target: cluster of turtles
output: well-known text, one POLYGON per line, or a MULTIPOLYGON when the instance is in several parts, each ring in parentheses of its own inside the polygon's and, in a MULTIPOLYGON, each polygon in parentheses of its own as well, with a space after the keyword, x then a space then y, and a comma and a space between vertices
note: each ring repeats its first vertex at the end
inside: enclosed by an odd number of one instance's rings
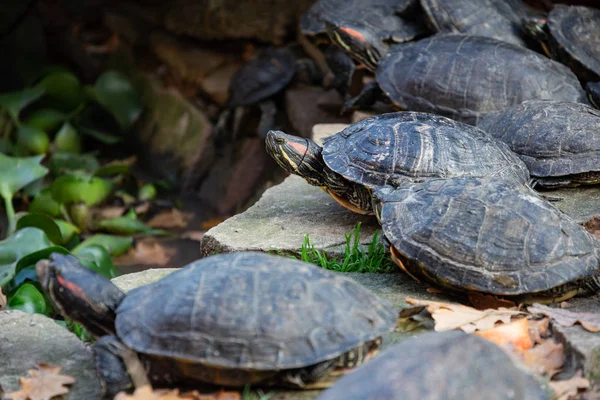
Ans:
MULTIPOLYGON (((360 67, 375 73, 375 79, 355 98, 347 100, 346 108, 366 107, 381 98, 402 110, 366 118, 325 139, 322 146, 311 140, 268 129, 274 116, 268 99, 284 88, 303 67, 286 47, 268 51, 239 71, 232 88, 245 93, 230 93, 229 110, 260 103, 264 114, 259 127, 268 151, 280 166, 328 192, 336 201, 353 212, 376 215, 396 263, 415 280, 455 293, 476 292, 519 301, 561 301, 577 295, 597 292, 600 287, 600 242, 532 188, 551 188, 600 183, 600 112, 591 106, 600 102, 600 9, 556 5, 549 15, 539 15, 517 0, 374 0, 366 1, 319 0, 302 16, 301 29, 315 47, 326 46, 325 58, 334 75, 331 86, 346 97, 355 73, 360 67), (547 53, 552 59, 532 50, 532 46, 547 53)), ((108 280, 81 266, 75 257, 55 254, 35 267, 44 289, 62 315, 83 324, 98 339, 94 345, 97 367, 105 389, 105 399, 145 384, 168 386, 198 382, 229 386, 274 385, 303 388, 316 387, 327 377, 359 365, 318 399, 464 399, 547 399, 551 397, 534 377, 518 368, 501 349, 483 339, 460 332, 432 333, 390 347, 373 360, 362 364, 381 349, 383 337, 396 326, 397 313, 391 305, 351 280, 297 260, 259 253, 235 253, 203 258, 156 282, 124 294, 108 280)))

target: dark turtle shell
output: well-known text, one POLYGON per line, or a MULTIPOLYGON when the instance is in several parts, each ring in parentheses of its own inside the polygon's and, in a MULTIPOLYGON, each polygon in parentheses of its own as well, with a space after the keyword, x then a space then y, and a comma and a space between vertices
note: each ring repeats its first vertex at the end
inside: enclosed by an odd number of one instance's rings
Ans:
POLYGON ((557 3, 549 14, 547 25, 552 38, 558 46, 558 58, 564 62, 584 81, 600 81, 600 10, 595 8, 580 6, 569 6, 557 3))
POLYGON ((152 284, 134 289, 126 297, 117 309, 116 327, 117 335, 126 345, 142 354, 166 357, 221 368, 252 370, 272 370, 302 367, 333 358, 379 336, 395 327, 397 314, 390 305, 354 281, 301 261, 260 253, 229 253, 202 259, 152 284))
POLYGON ((255 104, 274 95, 283 89, 290 83, 294 76, 295 72, 295 63, 296 59, 292 51, 288 48, 267 48, 260 51, 256 58, 250 61, 238 70, 233 77, 229 86, 229 93, 227 106, 230 108, 255 104))
POLYGON ((531 188, 508 181, 487 178, 459 177, 447 179, 437 179, 414 185, 407 185, 386 194, 384 189, 375 194, 384 200, 380 214, 383 231, 405 270, 418 280, 458 291, 470 290, 498 295, 513 296, 539 293, 540 297, 571 297, 588 284, 593 286, 593 276, 599 272, 600 243, 582 227, 542 198, 531 188))
POLYGON ((526 46, 521 34, 521 19, 531 16, 522 0, 474 0, 470 1, 458 0, 421 0, 421 4, 429 19, 435 31, 449 33, 460 33, 472 35, 490 37, 517 45, 526 46))
POLYGON ((437 113, 464 122, 475 124, 484 115, 502 110, 527 100, 542 99, 588 103, 585 94, 575 75, 565 66, 526 48, 487 37, 449 34, 439 34, 430 38, 392 46, 388 54, 379 64, 376 75, 379 86, 400 109, 437 113))
POLYGON ((505 142, 526 164, 533 178, 555 178, 553 179, 539 179, 540 184, 564 181, 571 184, 600 182, 600 111, 583 104, 551 101, 526 101, 519 105, 497 114, 490 114, 483 119, 478 126, 494 137, 505 142))
POLYGON ((410 112, 396 112, 371 117, 353 124, 340 132, 324 140, 322 155, 325 162, 332 170, 349 180, 370 187, 389 185, 396 186, 403 182, 420 180, 437 177, 468 176, 485 176, 510 177, 520 183, 526 183, 529 179, 527 168, 505 143, 491 137, 478 128, 433 114, 410 112))
POLYGON ((449 331, 440 333, 434 332, 423 334, 390 347, 373 360, 351 373, 343 377, 331 388, 323 393, 317 400, 403 400, 407 399, 450 400, 479 399, 494 400, 549 400, 552 396, 533 375, 524 368, 514 364, 510 357, 494 343, 474 335, 468 335, 461 331, 449 331))

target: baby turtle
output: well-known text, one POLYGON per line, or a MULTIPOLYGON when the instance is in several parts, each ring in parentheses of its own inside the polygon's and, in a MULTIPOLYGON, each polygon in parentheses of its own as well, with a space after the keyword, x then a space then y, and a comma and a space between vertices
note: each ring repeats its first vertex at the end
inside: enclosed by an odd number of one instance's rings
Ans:
POLYGON ((420 184, 404 185, 394 191, 388 188, 375 190, 375 207, 385 236, 391 244, 392 259, 406 272, 418 281, 456 292, 482 292, 501 297, 511 297, 518 301, 562 301, 579 294, 596 293, 600 287, 600 243, 580 225, 554 207, 529 187, 504 180, 473 177, 458 177, 446 179, 434 179, 420 184))
POLYGON ((474 125, 486 114, 503 110, 527 100, 542 99, 587 103, 586 96, 576 76, 565 66, 523 47, 486 37, 451 34, 439 34, 432 37, 413 42, 395 45, 379 64, 376 74, 376 83, 365 87, 358 99, 353 100, 354 106, 362 104, 361 98, 373 98, 372 91, 380 87, 388 98, 400 109, 435 113, 474 125))
POLYGON ((582 81, 600 81, 600 10, 595 8, 582 6, 570 6, 562 4, 555 4, 547 19, 527 19, 523 24, 523 29, 527 35, 538 41, 547 55, 552 58, 562 62, 569 66, 582 81))
POLYGON ((504 143, 491 137, 480 129, 433 114, 410 112, 397 112, 374 116, 358 122, 336 134, 325 139, 322 147, 309 139, 288 135, 279 131, 269 131, 266 141, 267 151, 283 169, 300 176, 312 185, 321 187, 343 206, 355 212, 363 214, 372 213, 370 188, 386 185, 396 186, 403 182, 412 182, 439 177, 459 176, 463 175, 509 177, 517 184, 528 183, 529 175, 525 165, 504 143))
POLYGON ((75 257, 55 254, 37 264, 36 271, 43 287, 56 307, 65 317, 78 321, 97 337, 94 349, 98 369, 106 390, 104 399, 112 399, 115 393, 146 383, 170 386, 183 382, 205 382, 228 386, 241 386, 258 383, 303 387, 326 376, 337 367, 353 367, 361 363, 368 353, 375 351, 380 347, 382 334, 395 328, 397 314, 389 304, 352 280, 298 260, 261 253, 234 253, 217 255, 199 260, 154 283, 134 289, 125 295, 107 279, 81 265, 75 257))
POLYGON ((407 399, 452 400, 478 399, 495 400, 550 400, 551 392, 524 367, 515 363, 500 347, 485 339, 459 331, 438 332, 427 333, 394 345, 383 352, 373 360, 339 380, 336 384, 316 399, 319 400, 403 400, 407 399))
POLYGON ((600 184, 600 111, 581 103, 574 103, 538 100, 526 102, 497 114, 490 114, 483 119, 478 126, 494 137, 505 142, 522 159, 529 169, 531 175, 538 185, 551 188, 587 184, 600 184))

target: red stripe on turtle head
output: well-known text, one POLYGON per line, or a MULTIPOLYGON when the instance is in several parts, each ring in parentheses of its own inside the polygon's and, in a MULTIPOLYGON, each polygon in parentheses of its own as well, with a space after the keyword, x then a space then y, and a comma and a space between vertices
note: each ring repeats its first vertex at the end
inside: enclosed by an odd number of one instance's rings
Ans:
POLYGON ((290 146, 296 150, 301 156, 304 156, 306 154, 307 150, 308 149, 306 145, 300 143, 294 142, 288 142, 289 146, 290 146))
POLYGON ((340 27, 339 29, 349 35, 357 39, 362 42, 366 42, 366 40, 364 36, 358 31, 354 29, 345 27, 340 27))
POLYGON ((59 275, 58 274, 57 279, 60 285, 66 288, 77 297, 86 301, 86 302, 90 302, 84 291, 81 287, 74 283, 66 280, 61 276, 59 275))

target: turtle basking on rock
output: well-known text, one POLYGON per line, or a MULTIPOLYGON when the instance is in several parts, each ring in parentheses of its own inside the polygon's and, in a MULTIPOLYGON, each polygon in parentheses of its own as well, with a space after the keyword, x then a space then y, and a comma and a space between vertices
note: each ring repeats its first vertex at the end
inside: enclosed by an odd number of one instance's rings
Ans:
POLYGON ((283 169, 300 176, 312 185, 321 187, 343 206, 355 212, 363 214, 372 213, 371 200, 371 188, 388 185, 396 186, 404 182, 416 182, 437 177, 446 177, 466 175, 475 176, 494 176, 500 178, 512 179, 517 185, 529 182, 529 174, 525 165, 504 143, 491 137, 478 128, 433 114, 410 112, 398 112, 379 115, 357 122, 338 133, 325 139, 322 147, 310 139, 298 137, 278 131, 269 131, 266 140, 267 151, 283 169))
POLYGON ((414 279, 423 283, 457 293, 476 292, 522 301, 560 302, 577 295, 597 293, 600 288, 600 243, 583 227, 553 206, 528 186, 501 179, 462 176, 444 179, 433 179, 419 184, 404 184, 395 190, 389 187, 376 189, 374 193, 374 206, 384 234, 389 242, 393 260, 414 279))
POLYGON ((97 339, 94 348, 97 368, 105 389, 104 399, 112 399, 116 393, 151 383, 161 386, 203 382, 236 387, 252 384, 273 384, 301 388, 327 377, 335 368, 354 368, 381 346, 381 334, 395 329, 397 314, 389 304, 352 280, 307 263, 264 253, 229 253, 201 259, 151 284, 133 289, 126 295, 105 278, 81 265, 75 257, 53 253, 48 260, 42 260, 36 266, 36 271, 43 288, 62 315, 83 324, 97 339))

